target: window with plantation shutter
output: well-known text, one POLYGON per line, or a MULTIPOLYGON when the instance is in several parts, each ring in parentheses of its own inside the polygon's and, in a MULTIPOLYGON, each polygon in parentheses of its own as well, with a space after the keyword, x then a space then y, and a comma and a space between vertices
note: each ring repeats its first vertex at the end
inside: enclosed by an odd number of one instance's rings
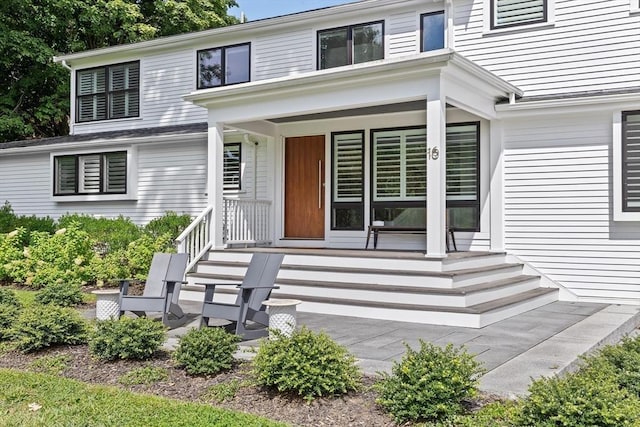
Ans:
POLYGON ((398 200, 425 200, 426 194, 426 131, 424 127, 419 129, 413 129, 382 131, 373 131, 373 201, 398 200))
POLYGON ((499 28, 538 23, 547 21, 547 0, 491 0, 491 28, 499 28))
POLYGON ((640 111, 622 112, 622 210, 629 212, 640 212, 640 111))
POLYGON ((224 145, 223 174, 223 190, 241 190, 241 143, 228 143, 224 145))
POLYGON ((76 101, 77 106, 76 121, 83 122, 139 116, 139 88, 140 84, 139 67, 139 61, 84 70, 78 70, 77 75, 76 101))
POLYGON ((126 194, 127 162, 127 151, 116 152, 58 156, 54 157, 54 195, 59 196, 69 195, 102 194, 126 194))
POLYGON ((364 225, 363 219, 364 207, 364 134, 361 130, 356 132, 332 133, 332 228, 337 229, 362 229, 364 225))
POLYGON ((447 211, 449 216, 448 221, 449 226, 459 230, 477 231, 479 227, 479 160, 479 123, 473 123, 447 124, 446 135, 446 189, 447 211))

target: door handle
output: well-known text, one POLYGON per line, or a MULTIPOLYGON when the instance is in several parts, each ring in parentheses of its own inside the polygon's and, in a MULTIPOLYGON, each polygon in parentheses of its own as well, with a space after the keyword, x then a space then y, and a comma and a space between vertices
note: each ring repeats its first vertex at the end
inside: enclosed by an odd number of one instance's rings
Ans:
POLYGON ((322 160, 318 160, 318 209, 322 209, 322 160))

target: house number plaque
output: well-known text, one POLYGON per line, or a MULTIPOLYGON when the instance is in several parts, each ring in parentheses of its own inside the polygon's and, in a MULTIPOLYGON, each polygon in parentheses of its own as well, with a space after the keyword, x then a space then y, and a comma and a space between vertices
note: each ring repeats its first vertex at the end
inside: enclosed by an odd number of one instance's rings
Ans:
POLYGON ((427 156, 429 160, 438 160, 439 156, 439 151, 438 147, 434 147, 432 148, 428 148, 427 151, 427 156))

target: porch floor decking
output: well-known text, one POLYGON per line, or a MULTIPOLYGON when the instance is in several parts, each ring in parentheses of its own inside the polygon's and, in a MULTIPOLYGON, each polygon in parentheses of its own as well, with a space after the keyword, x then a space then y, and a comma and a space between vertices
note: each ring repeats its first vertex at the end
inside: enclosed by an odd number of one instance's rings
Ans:
MULTIPOLYGON (((358 249, 313 248, 272 247, 249 247, 245 248, 233 248, 225 249, 225 251, 254 253, 255 252, 268 252, 298 255, 331 256, 356 257, 381 258, 413 259, 426 260, 439 260, 442 258, 433 258, 427 257, 423 251, 386 250, 358 249)), ((489 255, 489 254, 504 255, 504 253, 477 251, 460 251, 458 252, 449 252, 446 259, 457 260, 489 255)))
MULTIPOLYGON (((368 374, 384 371, 390 372, 392 362, 400 360, 405 351, 404 342, 417 349, 420 339, 444 346, 449 343, 456 345, 463 345, 480 360, 488 371, 481 380, 481 390, 510 397, 525 394, 532 378, 556 374, 575 368, 580 356, 604 344, 616 342, 624 335, 633 333, 640 324, 640 307, 576 302, 555 302, 478 329, 474 328, 432 325, 311 313, 298 313, 298 326, 305 325, 315 331, 324 331, 358 358, 361 368, 368 374)), ((181 301, 181 305, 195 320, 188 325, 171 331, 167 347, 172 348, 187 329, 198 325, 201 303, 190 301, 181 301)), ((251 348, 256 346, 260 341, 246 341, 241 343, 242 357, 252 358, 251 348)))

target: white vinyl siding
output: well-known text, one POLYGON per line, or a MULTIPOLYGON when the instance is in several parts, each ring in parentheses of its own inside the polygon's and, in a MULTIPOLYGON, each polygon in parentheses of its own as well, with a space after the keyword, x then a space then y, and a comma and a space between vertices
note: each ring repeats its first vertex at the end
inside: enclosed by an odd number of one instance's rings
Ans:
POLYGON ((523 25, 542 22, 546 22, 546 15, 547 1, 554 1, 552 0, 490 0, 492 9, 492 28, 510 27, 518 25, 523 25))
POLYGON ((505 149, 505 182, 505 249, 585 300, 637 302, 640 298, 640 229, 635 222, 623 223, 611 221, 611 114, 598 112, 589 114, 549 116, 504 121, 505 149))
POLYGON ((425 200, 426 194, 426 129, 421 129, 377 131, 373 132, 373 180, 374 184, 373 201, 396 201, 425 200))

